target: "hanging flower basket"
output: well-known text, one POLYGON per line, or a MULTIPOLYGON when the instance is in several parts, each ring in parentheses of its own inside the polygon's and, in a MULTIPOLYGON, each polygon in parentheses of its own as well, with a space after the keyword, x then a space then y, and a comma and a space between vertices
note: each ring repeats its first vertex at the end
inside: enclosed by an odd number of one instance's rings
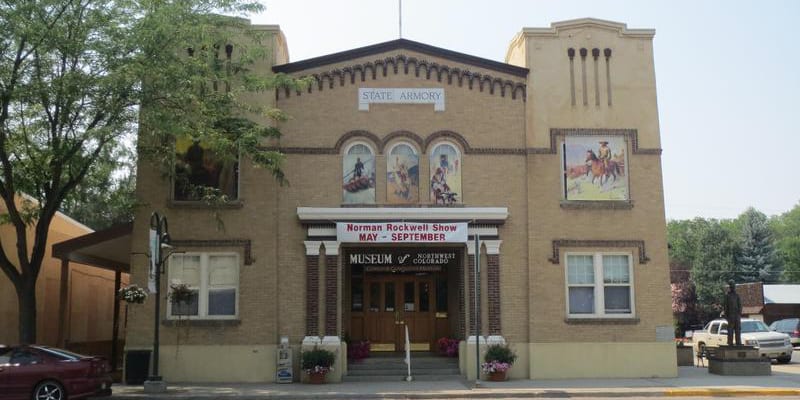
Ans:
POLYGON ((118 290, 119 295, 121 299, 130 304, 143 304, 148 296, 147 291, 135 284, 131 284, 118 290))
POLYGON ((168 295, 169 300, 174 304, 177 303, 182 303, 184 304, 190 302, 193 295, 193 291, 186 284, 182 283, 171 283, 170 286, 170 291, 168 295))

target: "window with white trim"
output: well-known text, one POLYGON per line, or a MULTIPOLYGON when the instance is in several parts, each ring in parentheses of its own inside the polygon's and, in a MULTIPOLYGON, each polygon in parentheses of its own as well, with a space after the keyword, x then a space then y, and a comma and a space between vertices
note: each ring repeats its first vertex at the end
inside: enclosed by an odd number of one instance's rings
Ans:
POLYGON ((194 293, 187 302, 169 303, 168 312, 168 318, 176 319, 185 317, 200 319, 233 319, 238 316, 239 272, 239 258, 237 253, 188 253, 171 255, 169 262, 169 283, 174 284, 185 284, 194 293))
POLYGON ((568 316, 572 318, 625 318, 634 316, 633 285, 631 258, 630 254, 606 253, 577 253, 566 255, 567 307, 568 316))

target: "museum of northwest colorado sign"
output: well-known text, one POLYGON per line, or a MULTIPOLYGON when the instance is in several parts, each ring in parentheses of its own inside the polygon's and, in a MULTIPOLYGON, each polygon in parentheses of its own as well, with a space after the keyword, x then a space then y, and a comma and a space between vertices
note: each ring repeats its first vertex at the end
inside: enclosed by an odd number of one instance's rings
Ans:
POLYGON ((434 111, 445 111, 445 93, 443 88, 359 88, 358 97, 358 109, 361 111, 369 111, 370 104, 434 104, 434 111))
POLYGON ((458 250, 454 249, 439 248, 435 249, 411 248, 376 249, 355 249, 348 251, 347 259, 351 265, 363 266, 365 272, 432 272, 441 271, 444 266, 455 265, 458 261, 458 250))
POLYGON ((465 243, 467 239, 467 222, 453 223, 422 223, 400 222, 363 223, 347 222, 338 222, 337 227, 337 241, 345 243, 465 243))

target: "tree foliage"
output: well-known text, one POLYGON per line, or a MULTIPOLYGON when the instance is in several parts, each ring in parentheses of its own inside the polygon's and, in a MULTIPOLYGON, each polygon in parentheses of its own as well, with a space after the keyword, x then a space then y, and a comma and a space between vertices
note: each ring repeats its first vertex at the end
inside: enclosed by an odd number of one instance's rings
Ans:
POLYGON ((800 204, 783 215, 770 218, 753 208, 749 208, 735 219, 723 220, 696 218, 692 220, 670 221, 667 226, 673 295, 673 310, 678 317, 678 323, 699 323, 717 314, 726 283, 731 280, 737 283, 754 282, 774 283, 779 282, 800 283, 800 204), (693 308, 691 301, 697 302, 693 308))
POLYGON ((800 284, 800 202, 793 209, 775 218, 770 221, 770 227, 774 235, 778 257, 783 267, 782 280, 787 283, 793 283, 800 284))
MULTIPOLYGON (((19 0, 0 4, 0 196, 8 210, 2 220, 12 225, 16 238, 15 249, 0 248, 0 268, 13 283, 19 300, 20 320, 19 335, 22 342, 36 341, 36 309, 35 286, 45 253, 49 226, 57 210, 70 208, 90 198, 104 197, 96 188, 119 163, 120 144, 133 143, 136 127, 148 133, 147 140, 138 142, 138 153, 170 174, 174 153, 172 148, 177 137, 189 135, 210 144, 219 156, 232 158, 246 155, 257 165, 265 167, 281 180, 281 153, 260 146, 266 139, 280 135, 271 122, 287 118, 278 110, 247 106, 238 99, 245 92, 273 89, 276 84, 293 87, 303 84, 284 77, 252 75, 249 66, 267 56, 262 41, 267 39, 250 30, 248 21, 234 17, 264 9, 255 0, 125 0, 112 2, 96 0, 19 0), (14 199, 24 192, 37 200, 26 209, 19 208, 14 199), (229 60, 218 55, 232 42, 243 43, 229 60), (195 55, 187 57, 187 49, 193 49, 195 55)), ((131 185, 131 178, 118 178, 117 185, 131 185)))
POLYGON ((749 208, 736 219, 740 221, 741 235, 740 249, 736 254, 738 280, 745 282, 755 282, 774 283, 780 279, 780 267, 777 260, 767 216, 751 207, 749 208))

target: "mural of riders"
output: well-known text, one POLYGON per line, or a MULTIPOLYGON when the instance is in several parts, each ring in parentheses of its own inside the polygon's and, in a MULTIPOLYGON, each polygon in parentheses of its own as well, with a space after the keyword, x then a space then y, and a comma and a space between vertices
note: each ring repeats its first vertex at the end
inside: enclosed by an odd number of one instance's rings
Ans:
POLYGON ((387 158, 387 203, 392 204, 406 204, 417 203, 419 198, 419 157, 414 151, 412 147, 406 144, 398 144, 392 148, 387 158))
POLYGON ((233 200, 237 198, 238 190, 238 163, 235 159, 229 160, 218 157, 210 146, 190 137, 184 137, 176 140, 175 149, 175 171, 173 199, 194 201, 203 199, 209 190, 218 195, 224 195, 227 200, 233 200))
POLYGON ((431 189, 431 201, 435 204, 439 204, 448 205, 462 202, 461 179, 461 155, 454 146, 444 143, 435 147, 430 156, 431 189))
POLYGON ((566 136, 564 145, 565 196, 567 200, 584 200, 588 201, 607 200, 628 200, 628 182, 625 171, 626 159, 626 142, 624 138, 612 136, 608 137, 566 136))
POLYGON ((365 145, 361 144, 357 144, 350 147, 343 159, 343 203, 348 204, 370 204, 375 203, 375 159, 370 149, 365 145))

